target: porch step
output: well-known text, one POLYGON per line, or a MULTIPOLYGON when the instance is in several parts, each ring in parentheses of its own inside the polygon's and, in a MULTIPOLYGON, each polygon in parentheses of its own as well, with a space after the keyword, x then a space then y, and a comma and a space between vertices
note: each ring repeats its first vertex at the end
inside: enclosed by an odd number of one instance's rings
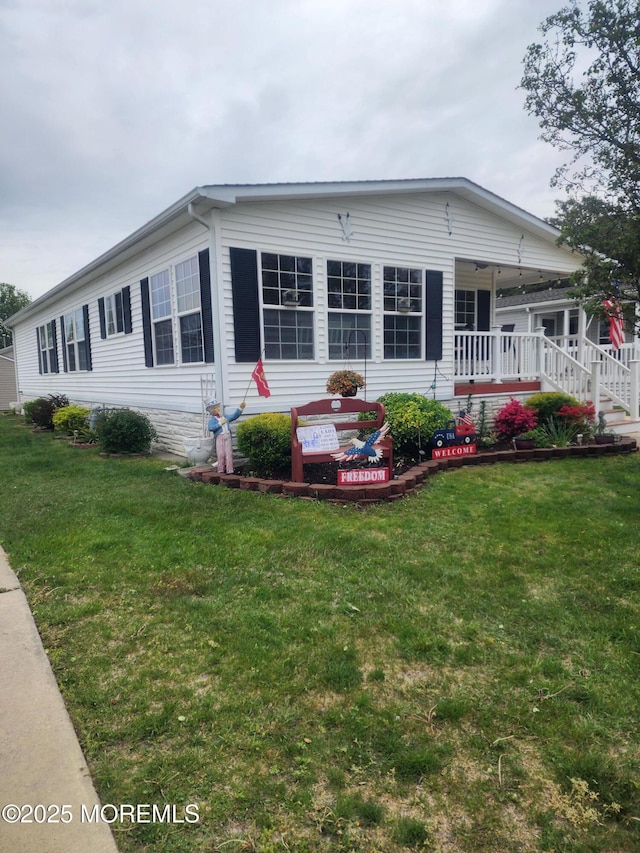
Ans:
POLYGON ((640 434, 640 419, 631 419, 630 417, 620 418, 621 413, 620 411, 615 413, 619 418, 618 420, 610 420, 606 417, 607 428, 619 435, 640 434))

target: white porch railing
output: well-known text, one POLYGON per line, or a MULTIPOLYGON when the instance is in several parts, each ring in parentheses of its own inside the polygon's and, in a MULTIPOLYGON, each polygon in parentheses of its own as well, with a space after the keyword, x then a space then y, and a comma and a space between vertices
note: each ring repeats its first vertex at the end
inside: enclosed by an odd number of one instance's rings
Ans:
POLYGON ((481 332, 461 331, 455 333, 454 346, 454 373, 457 381, 476 380, 498 382, 512 379, 529 380, 539 379, 538 362, 537 356, 541 335, 534 333, 503 333, 498 330, 491 332, 481 332))
POLYGON ((637 418, 640 402, 640 359, 632 344, 618 350, 615 357, 587 339, 568 336, 552 340, 540 329, 534 333, 503 332, 499 330, 487 332, 458 331, 454 335, 454 374, 458 382, 471 380, 498 383, 511 380, 540 380, 556 390, 568 393, 582 401, 591 400, 599 411, 601 397, 608 398, 637 418))

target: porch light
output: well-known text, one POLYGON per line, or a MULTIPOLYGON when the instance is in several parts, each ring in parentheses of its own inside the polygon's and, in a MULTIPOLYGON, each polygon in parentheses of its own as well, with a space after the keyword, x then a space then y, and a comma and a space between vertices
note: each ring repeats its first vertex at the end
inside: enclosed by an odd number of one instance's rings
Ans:
POLYGON ((294 290, 287 290, 283 293, 282 300, 282 305, 286 307, 298 307, 299 303, 300 295, 298 291, 294 290))

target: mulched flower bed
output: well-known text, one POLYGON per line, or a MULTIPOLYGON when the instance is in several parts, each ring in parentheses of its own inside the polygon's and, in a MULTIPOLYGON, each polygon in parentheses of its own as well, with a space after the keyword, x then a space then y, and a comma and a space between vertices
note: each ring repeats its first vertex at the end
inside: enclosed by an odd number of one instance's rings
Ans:
POLYGON ((500 449, 480 450, 476 455, 462 456, 436 460, 427 460, 404 470, 398 469, 390 482, 347 486, 336 486, 336 466, 312 466, 323 470, 314 471, 314 482, 299 483, 282 480, 252 477, 241 474, 219 474, 209 466, 197 466, 189 474, 190 479, 210 484, 304 499, 323 500, 341 504, 347 503, 370 504, 382 501, 392 501, 414 492, 429 477, 441 471, 469 465, 492 464, 498 462, 511 462, 540 461, 570 457, 591 457, 634 452, 638 450, 636 439, 623 436, 620 441, 613 444, 602 445, 590 444, 560 448, 537 448, 530 450, 516 450, 505 447, 500 449))

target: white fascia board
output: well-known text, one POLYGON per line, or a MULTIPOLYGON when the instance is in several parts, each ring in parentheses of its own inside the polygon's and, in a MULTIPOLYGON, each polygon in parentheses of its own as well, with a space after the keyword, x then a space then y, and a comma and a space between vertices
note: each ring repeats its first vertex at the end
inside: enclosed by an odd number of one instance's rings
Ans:
POLYGON ((216 185, 200 187, 201 193, 209 198, 222 204, 263 201, 352 197, 395 194, 423 193, 427 192, 438 193, 448 192, 461 197, 527 230, 554 241, 560 233, 556 228, 543 220, 463 177, 341 182, 293 183, 248 185, 216 185))

